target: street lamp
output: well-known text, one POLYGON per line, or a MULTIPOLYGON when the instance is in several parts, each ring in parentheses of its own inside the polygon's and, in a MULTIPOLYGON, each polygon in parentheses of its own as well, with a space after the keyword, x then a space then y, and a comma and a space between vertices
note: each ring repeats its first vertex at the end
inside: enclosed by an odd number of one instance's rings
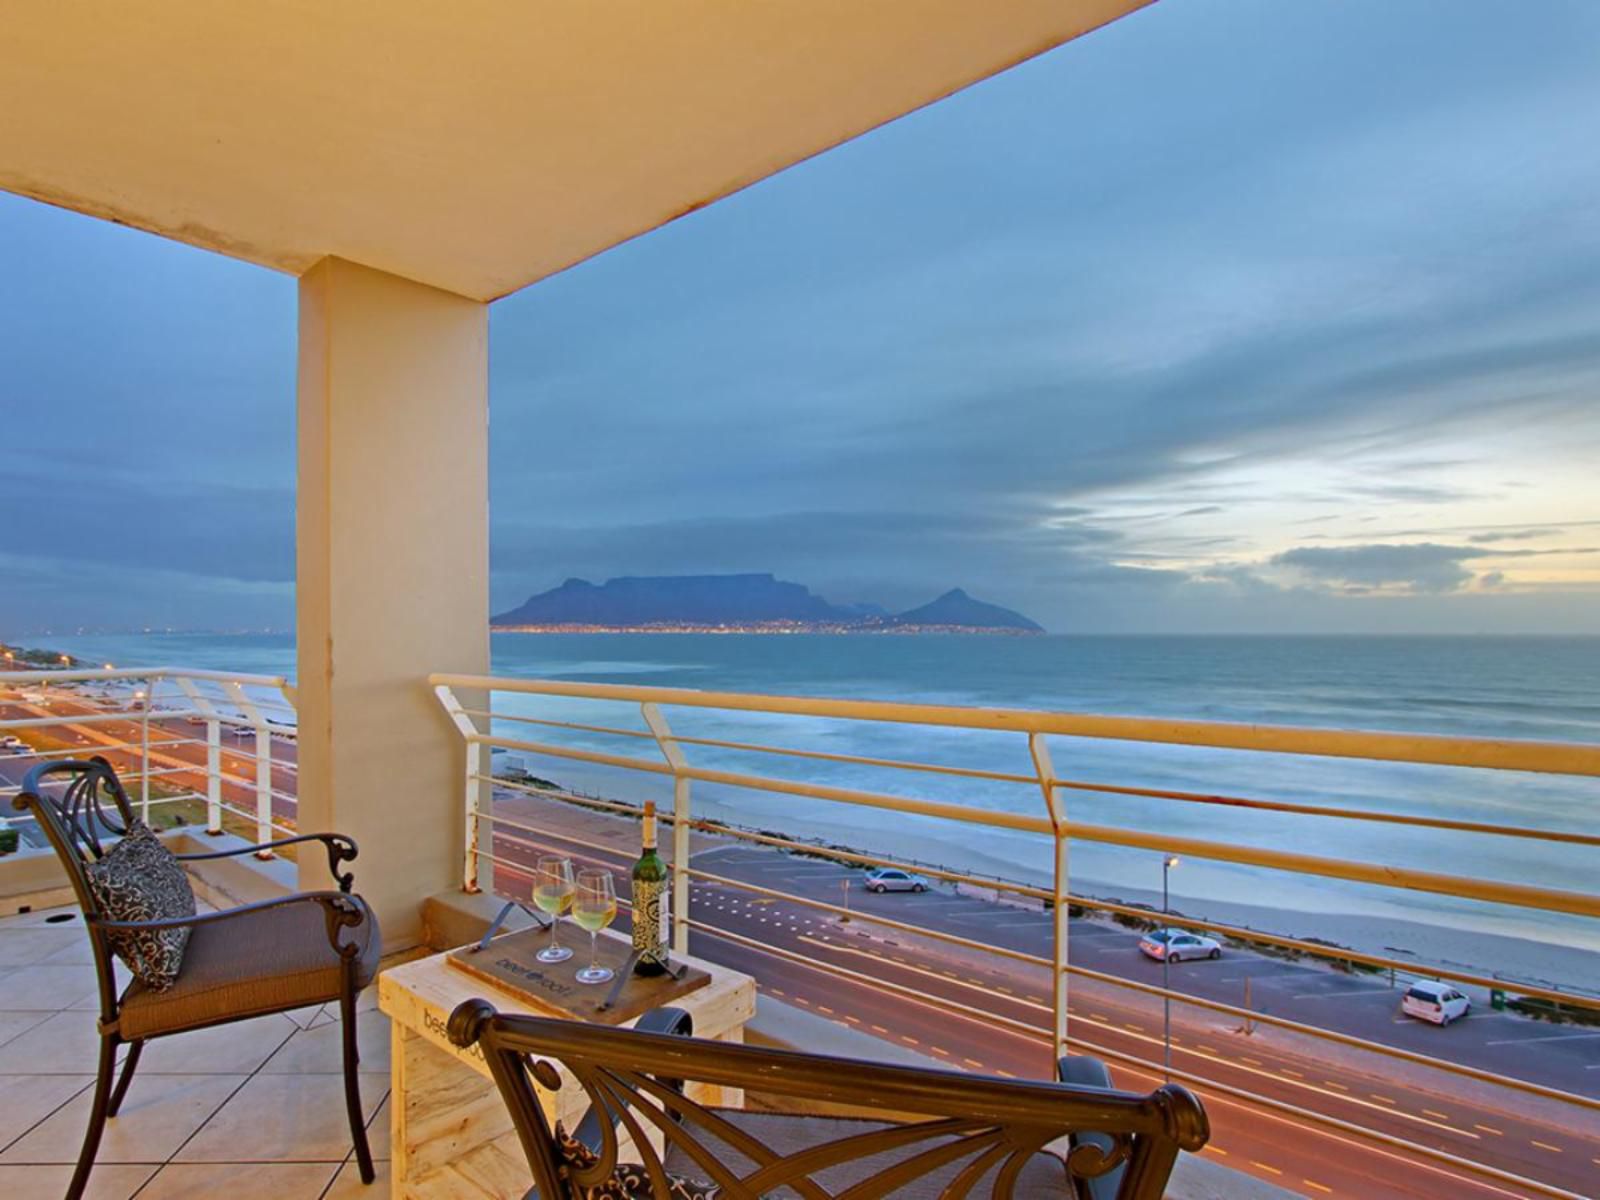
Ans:
POLYGON ((1169 872, 1180 864, 1180 858, 1169 853, 1163 857, 1162 896, 1162 908, 1165 940, 1162 961, 1163 966, 1164 1064, 1166 1082, 1170 1082, 1171 1058, 1170 1010, 1170 979, 1171 931, 1169 921, 1169 872))

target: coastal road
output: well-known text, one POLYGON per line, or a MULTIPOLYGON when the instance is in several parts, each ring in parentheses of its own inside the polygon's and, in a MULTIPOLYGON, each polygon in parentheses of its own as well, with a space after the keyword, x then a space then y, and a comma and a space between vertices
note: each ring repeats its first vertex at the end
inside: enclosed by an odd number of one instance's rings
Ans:
MULTIPOLYGON (((696 883, 692 907, 698 952, 754 975, 767 995, 966 1070, 1045 1078, 1050 1072, 1048 970, 912 938, 865 920, 875 911, 904 922, 949 923, 956 914, 965 918, 955 931, 975 940, 1010 941, 1043 917, 944 892, 851 897, 859 918, 846 925, 815 909, 722 885, 696 883), (1036 1034, 1018 1032, 987 1014, 1035 1027, 1036 1034), (826 970, 833 966, 868 977, 862 982, 826 970), (897 995, 878 981, 905 989, 897 995)), ((1576 1108, 1566 1120, 1523 1116, 1521 1097, 1507 1090, 1500 1103, 1437 1073, 1424 1089, 1412 1070, 1295 1038, 1279 1039, 1262 1026, 1253 1037, 1237 1032, 1237 1020, 1174 1005, 1172 1066, 1177 1070, 1536 1179, 1578 1195, 1593 1195, 1600 1172, 1600 1126, 1576 1108)), ((1363 1138, 1310 1125, 1210 1091, 1200 1083, 1216 1130, 1210 1156, 1307 1195, 1424 1197, 1536 1195, 1363 1138)), ((1074 979, 1070 1026, 1086 1048, 1160 1062, 1162 1025, 1159 1001, 1114 987, 1074 979)), ((767 887, 836 900, 842 879, 861 876, 836 865, 758 849, 722 846, 697 853, 696 867, 767 887)), ((1094 953, 1097 967, 1136 977, 1147 968, 1130 932, 1092 921, 1076 921, 1071 932, 1074 959, 1094 953)), ((531 866, 539 850, 554 847, 623 873, 632 855, 567 841, 550 821, 551 804, 536 810, 546 829, 535 842, 523 833, 496 838, 499 856, 531 866)), ((1146 1069, 1121 1067, 1108 1055, 1121 1085, 1146 1091, 1161 1081, 1146 1069)), ((1240 970, 1244 955, 1181 966, 1240 970)), ((1349 978, 1299 967, 1298 973, 1350 984, 1349 978)), ((1549 1028, 1512 1020, 1524 1036, 1549 1028)), ((1398 1003, 1390 992, 1388 1021, 1398 1003)))

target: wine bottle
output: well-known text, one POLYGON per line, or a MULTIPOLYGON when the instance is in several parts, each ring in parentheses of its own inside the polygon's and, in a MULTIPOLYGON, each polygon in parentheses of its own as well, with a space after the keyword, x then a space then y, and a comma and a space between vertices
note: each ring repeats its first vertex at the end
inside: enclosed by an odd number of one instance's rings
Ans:
POLYGON ((646 801, 642 824, 642 854, 631 869, 632 891, 632 946, 639 954, 634 970, 639 976, 662 975, 667 969, 665 934, 669 911, 668 887, 669 870, 657 851, 655 804, 646 801))

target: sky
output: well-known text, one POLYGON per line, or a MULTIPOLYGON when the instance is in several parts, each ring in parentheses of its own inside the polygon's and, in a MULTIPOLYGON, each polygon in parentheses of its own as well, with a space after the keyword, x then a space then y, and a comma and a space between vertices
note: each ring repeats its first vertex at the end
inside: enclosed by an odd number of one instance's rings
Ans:
MULTIPOLYGON (((570 577, 770 571, 838 601, 912 607, 953 586, 1024 612, 1056 632, 1600 633, 1600 4, 1416 0, 1167 0, 499 302, 491 310, 491 549, 496 610, 570 577)), ((0 637, 84 628, 293 628, 296 284, 291 277, 0 194, 0 404, 8 448, 0 522, 0 637)))

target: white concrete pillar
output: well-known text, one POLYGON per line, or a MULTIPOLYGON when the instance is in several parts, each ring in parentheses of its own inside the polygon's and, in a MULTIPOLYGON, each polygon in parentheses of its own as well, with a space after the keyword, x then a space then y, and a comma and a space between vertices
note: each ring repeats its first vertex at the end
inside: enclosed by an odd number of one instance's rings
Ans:
MULTIPOLYGON (((463 833, 461 791, 465 765, 463 746, 425 684, 430 671, 488 672, 487 305, 337 258, 326 258, 301 277, 299 320, 297 554, 299 789, 301 830, 345 832, 359 841, 355 888, 376 908, 390 949, 418 941, 422 899, 459 883, 463 833)), ((301 887, 327 887, 326 861, 314 851, 301 856, 301 887)))

